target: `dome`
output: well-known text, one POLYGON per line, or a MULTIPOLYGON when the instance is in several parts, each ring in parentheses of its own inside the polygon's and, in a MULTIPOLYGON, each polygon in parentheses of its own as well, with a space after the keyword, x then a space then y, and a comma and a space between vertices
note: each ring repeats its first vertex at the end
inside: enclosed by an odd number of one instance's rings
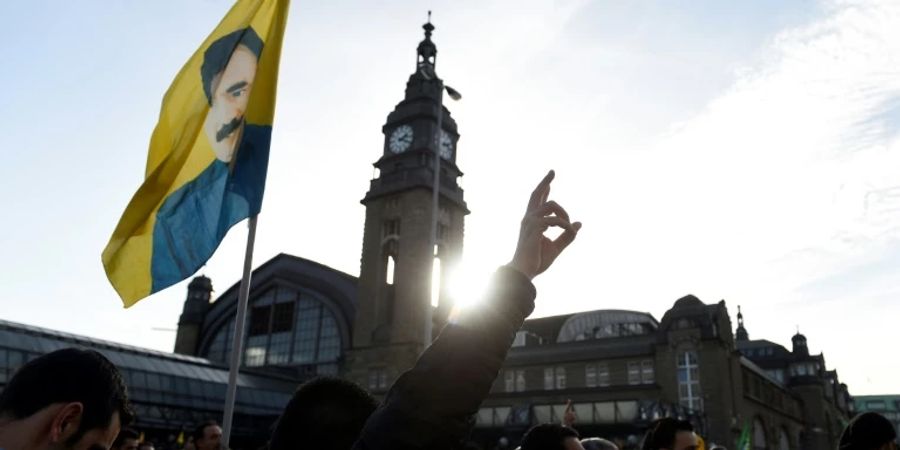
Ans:
POLYGON ((693 295, 689 294, 676 301, 673 308, 690 307, 701 306, 706 306, 703 302, 693 295))
POLYGON ((614 337, 645 335, 655 332, 658 326, 657 322, 650 314, 641 312, 622 310, 598 310, 575 314, 567 319, 561 327, 557 339, 557 343, 614 337))

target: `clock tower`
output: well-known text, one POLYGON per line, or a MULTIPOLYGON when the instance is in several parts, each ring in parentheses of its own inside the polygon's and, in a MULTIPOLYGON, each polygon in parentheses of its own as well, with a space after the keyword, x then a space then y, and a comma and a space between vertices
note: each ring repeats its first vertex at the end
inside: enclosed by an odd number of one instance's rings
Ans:
POLYGON ((384 136, 382 155, 374 164, 377 174, 361 202, 366 208, 359 286, 358 305, 353 327, 353 349, 348 355, 346 376, 376 393, 384 392, 401 373, 411 367, 443 325, 452 306, 442 283, 448 269, 459 261, 463 245, 464 217, 469 213, 458 180, 462 173, 456 164, 458 133, 457 126, 449 111, 440 104, 442 84, 435 71, 437 49, 431 38, 434 27, 430 21, 424 25, 425 37, 418 46, 415 70, 407 82, 404 98, 388 116, 382 129, 384 136), (441 292, 436 306, 432 306, 432 264, 435 251, 431 246, 435 157, 440 157, 438 215, 435 268, 439 268, 441 292), (426 327, 430 319, 433 327, 426 327))

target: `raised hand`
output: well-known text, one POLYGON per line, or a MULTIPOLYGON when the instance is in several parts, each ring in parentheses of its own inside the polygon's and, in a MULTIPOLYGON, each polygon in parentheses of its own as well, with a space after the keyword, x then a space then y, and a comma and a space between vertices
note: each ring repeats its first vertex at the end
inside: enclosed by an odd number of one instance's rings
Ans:
POLYGON ((561 253, 575 238, 581 226, 580 222, 571 223, 567 212, 555 201, 548 201, 550 185, 556 174, 551 170, 538 185, 533 192, 528 203, 527 209, 521 223, 519 239, 514 256, 509 266, 516 269, 531 279, 548 269, 561 253), (543 234, 552 226, 563 228, 564 232, 553 241, 543 234))
POLYGON ((562 425, 572 428, 576 422, 577 419, 571 399, 568 398, 562 422, 562 425))

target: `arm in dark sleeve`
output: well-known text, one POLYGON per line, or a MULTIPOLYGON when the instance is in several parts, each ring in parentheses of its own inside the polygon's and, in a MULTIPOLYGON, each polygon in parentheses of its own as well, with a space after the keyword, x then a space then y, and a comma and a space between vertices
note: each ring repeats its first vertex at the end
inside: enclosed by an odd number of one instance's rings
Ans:
POLYGON ((471 419, 487 396, 518 330, 534 307, 535 289, 526 277, 514 269, 502 267, 494 275, 490 290, 481 306, 471 314, 447 325, 432 345, 421 356, 414 367, 405 373, 394 383, 381 407, 369 418, 354 449, 359 450, 394 449, 439 449, 450 448, 467 434, 471 427, 471 419))

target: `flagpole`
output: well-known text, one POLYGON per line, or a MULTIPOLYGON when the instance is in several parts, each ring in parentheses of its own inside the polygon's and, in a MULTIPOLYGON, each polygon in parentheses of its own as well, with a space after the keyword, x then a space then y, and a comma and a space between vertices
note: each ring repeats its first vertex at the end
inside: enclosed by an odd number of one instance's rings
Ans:
MULTIPOLYGON (((434 271, 436 258, 439 252, 435 248, 437 245, 437 228, 438 222, 439 200, 440 178, 439 179, 441 159, 440 154, 443 108, 442 101, 443 97, 444 85, 442 80, 437 79, 439 87, 437 122, 434 138, 435 143, 434 154, 432 197, 431 231, 429 238, 429 250, 431 258, 431 290, 430 294, 434 296, 435 288, 435 284, 440 282, 440 274, 435 275, 434 271)), ((426 309, 427 313, 425 323, 425 347, 427 348, 431 345, 433 337, 433 315, 435 306, 431 303, 433 299, 429 299, 426 309)), ((438 302, 440 298, 440 287, 437 291, 438 302)))
POLYGON ((230 442, 237 385, 237 378, 243 352, 243 337, 249 293, 253 252, 256 232, 257 216, 253 215, 248 222, 248 236, 238 303, 231 357, 228 384, 224 409, 222 447, 227 450, 230 442))

